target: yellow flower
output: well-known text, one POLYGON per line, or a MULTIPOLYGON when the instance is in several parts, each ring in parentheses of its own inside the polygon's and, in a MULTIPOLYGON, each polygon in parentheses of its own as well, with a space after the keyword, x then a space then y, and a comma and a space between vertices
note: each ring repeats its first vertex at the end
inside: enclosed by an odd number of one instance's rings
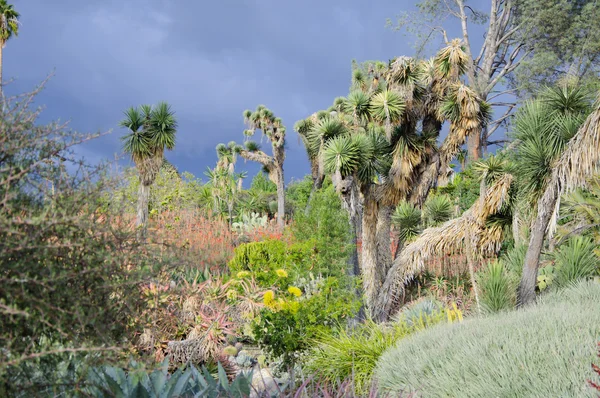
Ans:
POLYGON ((278 269, 275 271, 278 277, 284 278, 288 276, 288 274, 285 270, 281 269, 278 269))
POLYGON ((246 271, 242 271, 238 272, 236 276, 239 278, 244 278, 250 276, 250 272, 246 271))
POLYGON ((287 290, 289 290, 287 291, 297 297, 300 297, 302 294, 301 290, 297 287, 293 286, 289 286, 287 290))
POLYGON ((271 290, 269 290, 264 293, 263 300, 264 304, 268 307, 270 307, 274 306, 275 302, 275 293, 271 290))

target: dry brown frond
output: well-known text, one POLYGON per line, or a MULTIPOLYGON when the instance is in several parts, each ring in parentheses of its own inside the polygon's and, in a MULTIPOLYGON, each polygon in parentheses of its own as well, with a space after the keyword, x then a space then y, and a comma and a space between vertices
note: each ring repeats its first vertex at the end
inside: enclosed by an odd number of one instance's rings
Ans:
POLYGON ((556 222, 560 205, 560 199, 563 194, 570 192, 577 188, 583 188, 587 187, 589 177, 598 172, 600 159, 600 105, 588 117, 576 134, 569 142, 566 149, 557 160, 551 174, 549 184, 542 201, 547 197, 554 197, 558 198, 554 207, 553 215, 548 227, 548 231, 550 238, 556 230, 556 222))
POLYGON ((485 221, 489 216, 495 214, 508 199, 508 191, 513 180, 512 174, 505 174, 486 190, 484 200, 479 200, 461 216, 451 220, 438 227, 428 228, 413 242, 407 245, 395 262, 379 295, 377 308, 384 309, 388 312, 391 304, 403 288, 404 284, 412 279, 416 274, 424 269, 429 261, 440 256, 447 256, 464 253, 466 240, 469 235, 474 245, 473 250, 478 257, 489 257, 495 255, 500 248, 502 240, 502 231, 498 228, 486 228, 485 221))

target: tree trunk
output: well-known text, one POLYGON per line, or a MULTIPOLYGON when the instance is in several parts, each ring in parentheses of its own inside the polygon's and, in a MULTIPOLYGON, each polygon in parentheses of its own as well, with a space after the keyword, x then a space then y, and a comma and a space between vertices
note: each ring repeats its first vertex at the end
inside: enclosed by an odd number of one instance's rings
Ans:
POLYGON ((277 172, 277 201, 278 207, 277 220, 278 228, 283 229, 285 225, 285 192, 284 179, 283 166, 279 165, 277 172))
MULTIPOLYGON (((378 210, 378 215, 376 227, 377 252, 376 293, 379 293, 388 273, 392 266, 391 235, 391 216, 393 212, 393 206, 381 206, 378 210)), ((376 321, 385 321, 384 316, 384 311, 379 308, 374 308, 371 313, 376 321)))
POLYGON ((378 256, 377 255, 377 227, 378 205, 376 200, 371 193, 367 193, 365 197, 362 221, 362 250, 361 254, 362 260, 361 264, 363 279, 363 287, 366 305, 370 315, 374 314, 374 306, 379 288, 377 265, 378 256))
POLYGON ((145 239, 147 231, 148 214, 148 210, 150 189, 150 185, 146 185, 141 182, 140 183, 138 194, 137 214, 136 225, 138 229, 137 235, 139 240, 143 241, 145 239))
POLYGON ((551 183, 546 189, 543 196, 538 203, 538 208, 537 215, 532 225, 529 243, 524 262, 522 276, 518 291, 517 307, 522 307, 530 304, 535 301, 535 289, 537 281, 537 276, 539 264, 539 260, 548 226, 551 219, 558 198, 556 187, 551 183))
POLYGON ((479 129, 470 133, 468 137, 467 142, 469 163, 473 161, 479 160, 481 157, 481 130, 479 129))
POLYGON ((487 145, 488 136, 487 138, 488 132, 488 127, 486 124, 482 129, 480 133, 480 152, 481 156, 485 156, 488 152, 487 145))
POLYGON ((310 193, 309 196, 305 210, 305 214, 306 216, 310 212, 311 204, 313 198, 317 190, 321 188, 324 180, 324 176, 322 175, 314 175, 313 173, 313 185, 310 193))
POLYGON ((2 66, 3 57, 2 59, 3 53, 3 44, 0 39, 0 98, 4 99, 3 98, 4 96, 3 89, 2 70, 2 66))

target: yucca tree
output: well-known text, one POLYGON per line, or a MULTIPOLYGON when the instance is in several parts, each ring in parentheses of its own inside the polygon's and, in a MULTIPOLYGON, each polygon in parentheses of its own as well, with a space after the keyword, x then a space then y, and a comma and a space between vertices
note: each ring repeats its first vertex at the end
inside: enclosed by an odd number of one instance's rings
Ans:
POLYGON ((2 87, 3 79, 2 81, 3 50, 8 40, 12 37, 18 35, 19 29, 19 23, 18 19, 20 15, 14 8, 13 4, 8 4, 6 0, 0 0, 0 94, 2 91, 2 87))
POLYGON ((268 174, 271 181, 277 185, 277 221, 279 228, 283 228, 285 224, 285 187, 284 172, 285 150, 285 136, 286 130, 281 119, 275 116, 274 113, 263 105, 259 105, 254 112, 249 110, 244 111, 244 121, 249 128, 244 131, 244 135, 248 138, 252 137, 258 129, 267 137, 271 144, 272 152, 272 156, 267 155, 255 141, 246 141, 244 147, 238 147, 237 151, 242 158, 260 163, 268 174))
POLYGON ((316 168, 331 174, 335 184, 346 192, 353 192, 352 186, 360 192, 360 206, 362 213, 361 237, 362 243, 361 267, 366 303, 372 317, 383 320, 387 315, 373 306, 392 265, 392 257, 390 241, 392 215, 397 204, 403 199, 419 207, 423 205, 431 188, 438 184, 450 161, 455 157, 466 138, 487 117, 485 104, 458 80, 464 67, 461 63, 466 57, 455 54, 462 50, 458 42, 453 42, 433 60, 422 61, 407 57, 397 57, 384 68, 378 63, 354 68, 351 93, 343 100, 337 99, 327 112, 320 112, 298 125, 304 130, 301 134, 308 151, 321 164, 316 168), (436 146, 443 120, 452 121, 451 132, 440 147, 436 146), (323 129, 323 125, 336 127, 323 129))
POLYGON ((220 167, 218 166, 213 169, 208 168, 205 174, 209 179, 208 183, 213 200, 213 211, 217 213, 221 213, 222 208, 226 207, 228 222, 231 228, 233 222, 234 206, 237 201, 242 188, 242 180, 247 177, 245 172, 239 173, 234 172, 232 167, 220 167))
POLYGON ((589 97, 576 81, 568 78, 556 87, 548 90, 535 102, 529 103, 518 117, 515 126, 515 137, 520 140, 516 153, 517 168, 522 174, 521 178, 524 184, 523 190, 535 204, 535 217, 531 225, 531 233, 518 294, 518 305, 522 306, 532 303, 535 299, 535 290, 540 256, 546 235, 552 235, 555 231, 561 195, 580 187, 585 187, 590 177, 597 171, 600 158, 600 102, 590 109, 589 97))
POLYGON ((600 177, 596 175, 590 179, 586 190, 579 189, 563 196, 561 200, 561 217, 569 220, 558 228, 556 237, 557 241, 555 245, 559 245, 572 236, 582 234, 590 234, 593 238, 596 245, 600 244, 600 177))
POLYGON ((143 105, 138 108, 131 107, 125 111, 125 119, 120 122, 120 126, 129 129, 129 133, 122 137, 124 151, 130 155, 136 166, 139 176, 140 184, 138 198, 136 225, 139 229, 139 236, 143 239, 146 235, 148 216, 148 205, 151 185, 153 184, 164 161, 164 151, 174 149, 177 129, 177 123, 175 115, 170 106, 164 101, 155 106, 143 105))
POLYGON ((233 141, 231 141, 226 145, 221 143, 216 146, 216 151, 218 159, 217 162, 217 169, 227 170, 229 173, 233 174, 235 170, 235 164, 237 160, 237 157, 242 148, 233 141))

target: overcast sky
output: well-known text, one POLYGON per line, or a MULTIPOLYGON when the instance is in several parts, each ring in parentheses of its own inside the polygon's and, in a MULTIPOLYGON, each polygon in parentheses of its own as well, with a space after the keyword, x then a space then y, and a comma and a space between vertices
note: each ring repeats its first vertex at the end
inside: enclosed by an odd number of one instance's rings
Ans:
MULTIPOLYGON (((174 107, 179 123, 176 149, 165 156, 182 171, 188 171, 202 178, 207 166, 213 167, 216 160, 215 147, 219 142, 242 141, 244 128, 242 112, 263 103, 282 118, 287 127, 286 182, 310 172, 305 152, 293 128, 294 122, 330 105, 334 98, 348 93, 351 60, 389 59, 395 56, 413 54, 412 41, 402 34, 385 27, 386 18, 392 18, 402 11, 413 9, 415 1, 391 0, 254 0, 11 0, 22 16, 19 37, 10 40, 4 51, 4 80, 15 79, 5 90, 10 93, 29 91, 52 71, 56 73, 36 102, 45 106, 42 121, 70 119, 72 128, 82 132, 113 131, 109 135, 84 146, 80 152, 91 162, 121 154, 119 137, 126 132, 117 126, 124 109, 132 105, 166 101, 174 107)), ((254 174, 260 167, 240 160, 239 168, 254 174)))

